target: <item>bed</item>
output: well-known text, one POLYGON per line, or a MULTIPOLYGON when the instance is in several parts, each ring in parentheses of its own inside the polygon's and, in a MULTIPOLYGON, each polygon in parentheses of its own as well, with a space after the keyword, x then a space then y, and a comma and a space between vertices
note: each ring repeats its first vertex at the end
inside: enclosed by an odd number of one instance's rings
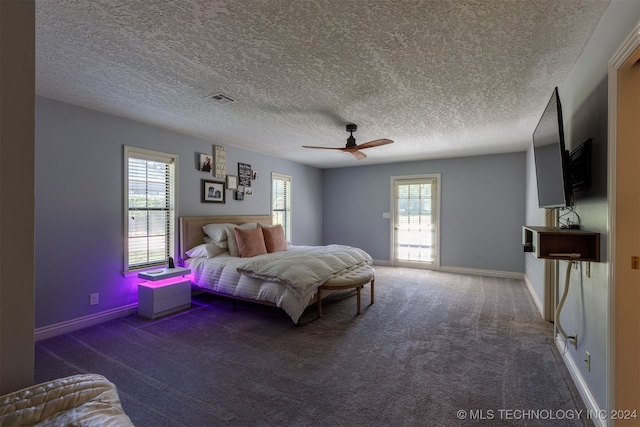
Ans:
MULTIPOLYGON (((202 291, 231 298, 279 307, 297 324, 306 307, 316 302, 317 288, 333 278, 346 277, 354 271, 369 267, 372 263, 371 257, 361 249, 343 245, 311 246, 293 246, 286 243, 281 226, 271 224, 271 215, 243 215, 239 216, 189 216, 180 218, 180 264, 192 270, 192 285, 202 291)), ((325 297, 331 293, 327 291, 321 294, 325 297)))

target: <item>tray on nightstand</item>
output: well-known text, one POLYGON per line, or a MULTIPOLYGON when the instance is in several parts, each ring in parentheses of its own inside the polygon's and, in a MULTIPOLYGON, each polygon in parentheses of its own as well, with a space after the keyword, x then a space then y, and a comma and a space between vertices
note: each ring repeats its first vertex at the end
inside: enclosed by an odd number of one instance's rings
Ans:
POLYGON ((189 268, 177 267, 173 268, 162 268, 138 273, 138 278, 151 281, 156 281, 176 277, 188 275, 191 272, 189 268))

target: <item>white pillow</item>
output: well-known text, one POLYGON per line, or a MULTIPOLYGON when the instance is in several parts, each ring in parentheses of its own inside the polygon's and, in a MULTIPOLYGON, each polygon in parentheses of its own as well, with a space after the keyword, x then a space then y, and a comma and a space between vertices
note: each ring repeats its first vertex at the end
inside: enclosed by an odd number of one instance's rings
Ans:
MULTIPOLYGON (((204 239, 203 237, 204 243, 213 244, 221 248, 226 250, 228 247, 228 243, 226 240, 215 242, 214 240, 209 237, 205 235, 204 239)), ((225 238, 226 236, 226 230, 225 232, 225 238)))
POLYGON ((215 224, 208 224, 202 227, 203 231, 206 235, 205 240, 206 243, 212 243, 216 245, 221 248, 227 248, 227 227, 234 225, 227 223, 222 223, 218 224, 214 223, 215 224))
POLYGON ((226 252, 228 251, 213 244, 201 244, 187 251, 186 250, 186 255, 191 258, 202 257, 211 258, 226 252))
POLYGON ((258 222, 251 222, 240 225, 228 224, 227 223, 226 228, 228 248, 230 256, 236 257, 240 257, 240 254, 237 243, 234 229, 237 227, 243 229, 253 229, 258 228, 258 222))

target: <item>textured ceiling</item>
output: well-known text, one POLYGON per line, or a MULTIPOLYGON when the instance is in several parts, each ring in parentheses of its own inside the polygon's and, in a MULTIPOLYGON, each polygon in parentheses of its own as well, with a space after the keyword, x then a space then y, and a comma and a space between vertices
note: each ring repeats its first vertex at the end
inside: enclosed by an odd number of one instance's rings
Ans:
POLYGON ((39 95, 198 136, 221 145, 232 145, 319 167, 331 167, 520 151, 525 150, 554 87, 563 83, 610 1, 606 0, 313 0, 37 0, 36 90, 39 95), (378 138, 390 138, 396 143, 363 151, 369 156, 361 161, 342 151, 304 149, 301 145, 344 146, 348 135, 344 125, 351 122, 359 125, 355 136, 359 144, 378 138), (206 97, 219 91, 236 100, 222 106, 206 97))

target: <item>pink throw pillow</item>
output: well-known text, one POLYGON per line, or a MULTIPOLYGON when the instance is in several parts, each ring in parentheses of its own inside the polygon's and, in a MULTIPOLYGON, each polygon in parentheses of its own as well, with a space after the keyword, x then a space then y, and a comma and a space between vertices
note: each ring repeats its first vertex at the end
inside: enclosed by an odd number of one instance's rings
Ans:
POLYGON ((247 229, 235 228, 234 231, 240 256, 245 258, 267 253, 263 233, 261 228, 247 229))
POLYGON ((264 235, 264 239, 267 252, 270 253, 280 251, 287 251, 287 243, 285 238, 284 231, 282 225, 278 225, 271 227, 263 227, 262 231, 264 235))

